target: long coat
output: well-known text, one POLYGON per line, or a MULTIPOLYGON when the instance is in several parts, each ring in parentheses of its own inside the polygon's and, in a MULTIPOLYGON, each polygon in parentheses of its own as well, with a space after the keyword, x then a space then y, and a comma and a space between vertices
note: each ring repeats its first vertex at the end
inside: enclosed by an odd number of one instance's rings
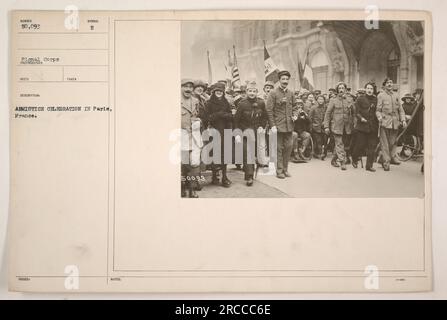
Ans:
POLYGON ((356 118, 355 129, 362 132, 368 133, 372 132, 377 134, 378 126, 378 121, 376 115, 377 98, 373 95, 363 95, 358 97, 355 103, 354 113, 356 118), (363 122, 362 119, 364 119, 368 122, 363 122))
MULTIPOLYGON (((205 107, 204 118, 205 124, 205 128, 209 127, 215 129, 219 132, 220 136, 221 150, 221 155, 220 164, 225 164, 225 152, 229 152, 227 151, 230 150, 225 148, 225 138, 224 129, 232 129, 233 125, 233 117, 230 104, 224 96, 218 100, 216 96, 212 95, 210 99, 206 102, 205 107)), ((230 147, 232 142, 229 142, 230 147)))
POLYGON ((347 134, 351 134, 353 127, 353 100, 350 95, 344 94, 346 95, 338 95, 334 97, 330 100, 325 114, 324 123, 324 128, 328 128, 335 134, 342 135, 344 130, 347 134))
MULTIPOLYGON (((414 116, 414 118, 409 125, 406 132, 410 134, 416 135, 419 136, 423 136, 423 112, 424 106, 420 105, 414 116)), ((402 106, 407 116, 411 116, 417 104, 416 102, 408 104, 404 103, 403 104, 402 106)))
POLYGON ((266 104, 266 108, 269 125, 271 127, 276 126, 278 132, 292 132, 294 127, 292 116, 298 116, 298 109, 295 97, 292 91, 287 89, 284 90, 280 87, 275 88, 269 93, 266 104))
POLYGON ((252 100, 247 97, 239 102, 238 107, 234 119, 235 128, 241 129, 243 131, 250 128, 255 130, 260 127, 265 128, 267 121, 267 115, 265 107, 265 102, 260 98, 256 98, 252 100))
POLYGON ((201 139, 195 139, 196 135, 192 135, 193 127, 193 123, 198 126, 199 131, 200 129, 200 122, 195 122, 198 120, 200 105, 199 100, 192 96, 189 99, 182 97, 181 102, 181 125, 182 133, 181 144, 182 150, 192 150, 192 142, 194 141, 198 147, 202 147, 202 143, 201 139))
POLYGON ((207 102, 206 100, 204 114, 203 116, 206 124, 222 133, 224 129, 232 129, 232 125, 233 117, 230 104, 224 97, 220 101, 213 95, 207 102))
POLYGON ((390 129, 398 129, 401 121, 405 120, 405 113, 402 107, 397 93, 391 92, 383 91, 378 94, 377 100, 378 99, 376 112, 377 118, 381 118, 380 125, 382 127, 390 129))

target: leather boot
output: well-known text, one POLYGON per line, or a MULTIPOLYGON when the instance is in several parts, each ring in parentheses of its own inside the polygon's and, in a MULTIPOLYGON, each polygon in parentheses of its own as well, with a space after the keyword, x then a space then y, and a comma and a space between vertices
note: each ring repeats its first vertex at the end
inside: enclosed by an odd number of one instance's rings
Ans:
POLYGON ((185 182, 183 180, 181 183, 181 197, 186 197, 187 195, 185 182))
POLYGON ((190 181, 189 186, 189 198, 197 198, 199 197, 195 190, 195 182, 190 181))
POLYGON ((331 165, 335 167, 339 167, 339 165, 337 161, 337 156, 335 156, 337 155, 333 156, 331 161, 331 165))

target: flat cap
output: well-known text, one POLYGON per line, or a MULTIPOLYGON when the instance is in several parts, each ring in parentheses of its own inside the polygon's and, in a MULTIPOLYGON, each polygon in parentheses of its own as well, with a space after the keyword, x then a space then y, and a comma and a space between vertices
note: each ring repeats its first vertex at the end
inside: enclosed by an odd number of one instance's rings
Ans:
POLYGON ((206 83, 204 81, 200 80, 195 80, 193 84, 194 88, 201 87, 204 89, 208 88, 207 87, 206 83))
POLYGON ((278 77, 280 78, 285 75, 289 77, 290 79, 291 75, 290 72, 286 70, 283 70, 278 73, 278 77))
POLYGON ((181 80, 181 86, 183 86, 187 84, 195 85, 194 84, 194 80, 187 78, 185 78, 181 80))
POLYGON ((257 85, 255 81, 250 81, 249 83, 248 81, 246 88, 249 89, 257 89, 257 85))
POLYGON ((274 83, 271 81, 266 81, 264 85, 264 89, 266 86, 271 86, 273 88, 274 87, 274 83))

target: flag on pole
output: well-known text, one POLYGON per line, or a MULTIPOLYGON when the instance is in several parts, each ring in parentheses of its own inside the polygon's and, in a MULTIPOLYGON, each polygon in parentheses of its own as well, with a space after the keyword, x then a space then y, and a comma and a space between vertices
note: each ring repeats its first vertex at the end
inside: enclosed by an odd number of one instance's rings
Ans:
POLYGON ((304 69, 302 75, 303 75, 303 79, 301 83, 301 87, 310 90, 308 91, 313 91, 314 88, 313 71, 308 60, 308 51, 307 51, 304 65, 304 69))
POLYGON ((265 41, 264 42, 264 63, 265 81, 271 81, 275 83, 279 80, 278 76, 279 70, 270 56, 266 48, 265 41))
POLYGON ((212 83, 212 72, 210 58, 209 52, 207 49, 207 53, 208 67, 208 84, 211 85, 212 83))
POLYGON ((232 71, 232 84, 233 88, 236 87, 240 87, 241 84, 239 72, 237 64, 237 61, 235 47, 233 44, 233 51, 234 55, 232 71))

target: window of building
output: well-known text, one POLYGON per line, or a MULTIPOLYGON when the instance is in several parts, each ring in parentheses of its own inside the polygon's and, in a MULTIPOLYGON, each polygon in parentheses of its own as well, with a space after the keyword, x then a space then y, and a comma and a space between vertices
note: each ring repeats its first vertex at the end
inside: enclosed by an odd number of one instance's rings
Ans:
POLYGON ((400 60, 398 56, 395 51, 396 50, 392 50, 389 55, 388 57, 387 66, 387 76, 392 79, 394 83, 398 83, 398 71, 400 63, 400 60))

